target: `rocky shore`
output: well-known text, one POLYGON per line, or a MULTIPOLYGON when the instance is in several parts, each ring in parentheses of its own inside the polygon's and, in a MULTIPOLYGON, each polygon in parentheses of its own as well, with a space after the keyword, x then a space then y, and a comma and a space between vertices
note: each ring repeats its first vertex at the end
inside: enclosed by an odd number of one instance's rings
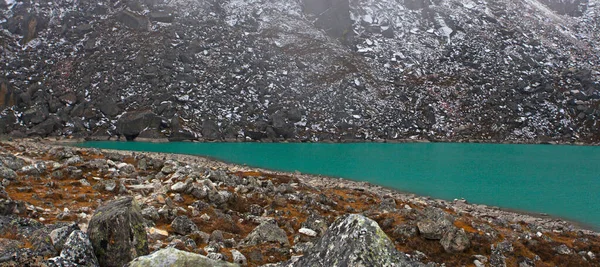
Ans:
POLYGON ((580 228, 566 221, 506 211, 487 206, 470 204, 463 200, 450 202, 407 194, 362 182, 293 173, 281 173, 225 163, 194 156, 170 154, 125 152, 77 148, 40 140, 0 141, 0 266, 196 266, 575 266, 600 266, 600 237, 598 233, 580 228))

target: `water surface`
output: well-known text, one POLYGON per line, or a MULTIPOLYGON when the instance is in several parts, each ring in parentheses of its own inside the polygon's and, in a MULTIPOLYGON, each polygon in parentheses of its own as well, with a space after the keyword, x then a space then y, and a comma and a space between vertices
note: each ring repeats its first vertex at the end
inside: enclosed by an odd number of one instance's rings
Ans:
POLYGON ((470 202, 559 216, 585 224, 600 230, 600 147, 574 146, 437 143, 406 143, 400 144, 378 143, 328 144, 298 143, 188 143, 104 142, 86 142, 80 146, 100 148, 188 154, 208 156, 229 162, 283 171, 298 171, 305 173, 333 176, 369 182, 407 192, 449 200, 463 197, 470 202))

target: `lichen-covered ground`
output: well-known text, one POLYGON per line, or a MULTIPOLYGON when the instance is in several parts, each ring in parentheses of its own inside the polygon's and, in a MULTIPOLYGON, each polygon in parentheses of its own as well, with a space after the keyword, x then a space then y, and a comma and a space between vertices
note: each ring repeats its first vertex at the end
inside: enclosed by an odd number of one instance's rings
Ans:
MULTIPOLYGON (((359 213, 375 220, 392 241, 397 249, 411 258, 434 266, 444 263, 448 266, 474 266, 481 264, 498 266, 600 266, 600 238, 597 233, 580 229, 565 221, 514 213, 459 201, 449 202, 404 194, 365 183, 293 173, 281 173, 222 163, 199 157, 167 154, 106 151, 76 148, 39 141, 0 142, 0 218, 29 218, 50 226, 73 221, 85 230, 93 213, 103 202, 127 195, 133 196, 147 221, 147 229, 151 252, 168 246, 232 262, 232 251, 242 252, 251 267, 287 260, 311 248, 338 216, 349 213, 359 213), (281 232, 271 231, 272 236, 256 234, 255 228, 265 221, 275 221, 281 232)), ((52 252, 41 253, 36 237, 19 226, 0 223, 0 243, 14 245, 0 248, 0 265, 42 264, 44 258, 53 257, 52 252)))

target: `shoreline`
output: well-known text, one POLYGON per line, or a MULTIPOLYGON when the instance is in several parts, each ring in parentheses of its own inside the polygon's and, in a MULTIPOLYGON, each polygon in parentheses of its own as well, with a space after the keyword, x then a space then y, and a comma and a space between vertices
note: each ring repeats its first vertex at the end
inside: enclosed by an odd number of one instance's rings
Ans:
MULTIPOLYGON (((16 172, 0 188, 0 209, 5 215, 0 220, 11 220, 16 217, 34 222, 47 231, 70 224, 85 232, 92 228, 93 218, 99 214, 102 207, 124 197, 135 200, 143 217, 149 253, 161 251, 170 247, 215 259, 231 262, 234 250, 246 257, 250 266, 284 266, 285 262, 324 251, 319 244, 329 230, 337 231, 336 220, 352 215, 369 221, 380 230, 377 236, 388 240, 390 253, 400 253, 415 262, 436 266, 469 266, 477 262, 505 262, 508 267, 520 262, 540 262, 545 267, 567 262, 575 266, 600 263, 595 255, 600 255, 600 233, 592 227, 562 218, 524 211, 468 203, 464 200, 446 201, 364 182, 336 177, 266 169, 232 163, 197 155, 78 147, 73 143, 39 140, 0 142, 0 161, 16 172), (265 223, 272 224, 279 237, 277 243, 268 240, 249 243, 264 227, 265 223), (185 229, 180 223, 187 220, 185 229), (188 231, 188 226, 198 231, 188 231)), ((17 228, 17 232, 22 234, 7 236, 20 244, 18 249, 27 250, 26 245, 35 241, 26 234, 27 228, 17 228)), ((22 264, 31 259, 30 253, 14 260, 22 264)), ((356 225, 356 231, 363 231, 362 225, 356 225)), ((4 167, 0 167, 4 172, 11 173, 4 167)))
MULTIPOLYGON (((448 200, 425 195, 421 195, 413 192, 375 184, 369 182, 340 177, 317 174, 293 172, 284 171, 231 162, 213 157, 192 154, 163 152, 154 152, 127 150, 111 149, 105 149, 75 146, 78 142, 73 143, 69 142, 69 146, 80 149, 98 149, 102 151, 114 152, 122 154, 128 154, 132 153, 139 154, 144 154, 152 156, 164 156, 168 155, 189 160, 196 158, 216 165, 220 165, 228 169, 241 169, 244 171, 256 171, 276 175, 287 175, 300 178, 302 180, 314 182, 318 184, 324 180, 331 182, 341 183, 348 187, 364 187, 374 193, 380 195, 400 195, 404 198, 426 199, 440 203, 452 203, 456 201, 465 201, 465 203, 469 200, 460 199, 448 200)), ((492 210, 537 218, 553 222, 560 221, 571 224, 577 228, 595 233, 600 236, 600 227, 555 215, 506 207, 492 206, 486 204, 474 203, 468 202, 469 205, 492 210)), ((58 142, 50 143, 54 145, 65 145, 65 143, 58 142)), ((136 141, 139 142, 147 142, 145 141, 136 141)))
POLYGON ((203 143, 317 143, 334 144, 357 143, 435 143, 477 144, 504 144, 527 145, 554 145, 577 146, 600 146, 600 142, 590 143, 575 141, 570 142, 554 141, 528 140, 507 140, 479 139, 460 139, 456 140, 452 139, 382 139, 374 140, 356 139, 334 140, 317 141, 317 142, 294 139, 260 140, 233 139, 213 140, 209 140, 200 138, 193 140, 182 140, 172 141, 167 138, 137 138, 133 141, 129 141, 122 139, 118 140, 115 136, 96 136, 76 138, 71 138, 62 136, 50 137, 14 137, 7 135, 0 135, 0 140, 20 140, 24 141, 33 140, 46 140, 50 142, 63 143, 78 143, 90 141, 132 142, 141 142, 164 143, 178 142, 203 143))

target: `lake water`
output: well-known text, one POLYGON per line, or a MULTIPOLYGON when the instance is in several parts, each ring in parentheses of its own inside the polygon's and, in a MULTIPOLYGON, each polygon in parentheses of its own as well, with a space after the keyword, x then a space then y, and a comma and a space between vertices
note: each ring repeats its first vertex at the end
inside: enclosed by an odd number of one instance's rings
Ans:
POLYGON ((558 216, 586 224, 595 229, 600 229, 600 147, 578 146, 438 143, 404 143, 400 144, 380 143, 326 144, 302 143, 188 143, 104 142, 85 142, 83 147, 204 155, 230 162, 283 171, 293 171, 339 177, 369 182, 407 192, 449 200, 457 198, 464 198, 471 202, 558 216))

